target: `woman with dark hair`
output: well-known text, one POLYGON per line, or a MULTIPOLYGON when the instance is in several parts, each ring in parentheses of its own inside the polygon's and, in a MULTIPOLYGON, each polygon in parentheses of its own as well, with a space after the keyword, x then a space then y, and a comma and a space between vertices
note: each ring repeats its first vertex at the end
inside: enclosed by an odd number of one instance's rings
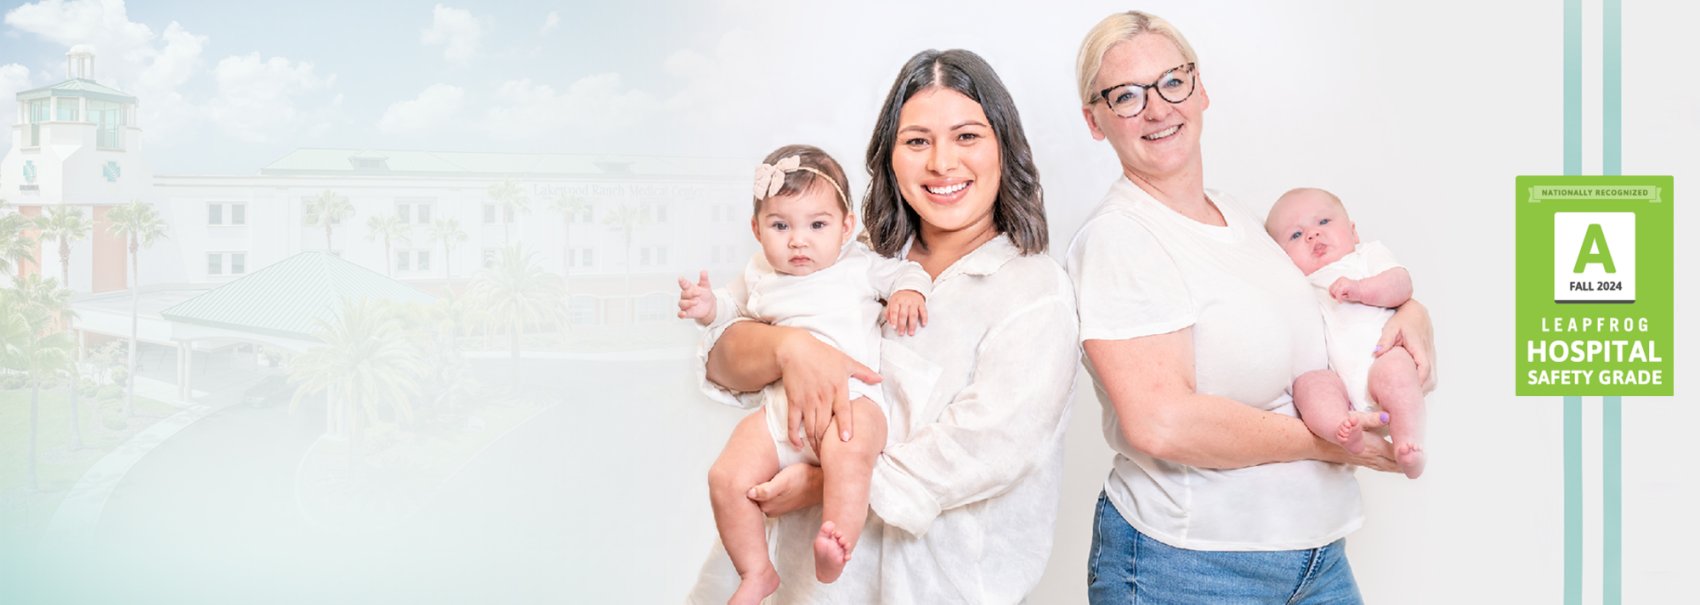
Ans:
MULTIPOLYGON (((1049 557, 1062 468, 1062 440, 1079 354, 1072 287, 1063 269, 1048 255, 1042 190, 1017 111, 1001 81, 981 57, 964 50, 926 51, 906 62, 882 107, 867 155, 871 183, 862 209, 872 246, 879 253, 919 262, 934 280, 926 328, 903 338, 887 325, 881 352, 882 385, 891 409, 886 446, 874 468, 869 497, 871 513, 856 554, 834 585, 814 582, 811 542, 820 524, 821 472, 816 466, 792 465, 749 494, 776 523, 774 563, 782 578, 777 603, 909 603, 1020 603, 1039 581, 1049 557)), ((811 440, 849 439, 856 427, 846 422, 847 378, 878 382, 880 376, 805 333, 746 320, 704 335, 705 389, 717 397, 745 396, 782 377, 789 403, 801 411, 799 423, 811 440), (841 434, 823 434, 836 416, 841 434)), ((690 598, 693 603, 725 602, 738 580, 717 548, 690 598)))

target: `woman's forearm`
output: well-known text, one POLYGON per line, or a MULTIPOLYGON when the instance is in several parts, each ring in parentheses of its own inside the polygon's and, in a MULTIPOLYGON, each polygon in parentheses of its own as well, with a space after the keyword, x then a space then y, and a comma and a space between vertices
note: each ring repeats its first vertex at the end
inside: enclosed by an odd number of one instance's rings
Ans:
POLYGON ((779 353, 788 335, 789 329, 752 321, 740 321, 728 327, 710 351, 707 366, 707 377, 713 382, 731 390, 749 392, 758 390, 782 377, 779 353))
POLYGON ((1195 392, 1191 328, 1172 333, 1124 340, 1087 340, 1084 352, 1120 417, 1120 433, 1131 447, 1155 457, 1186 465, 1207 468, 1235 468, 1306 459, 1329 459, 1331 452, 1296 418, 1261 410, 1230 399, 1195 392))
POLYGON ((1318 438, 1297 418, 1262 410, 1222 397, 1194 393, 1180 396, 1160 406, 1161 411, 1142 419, 1122 418, 1122 433, 1131 445, 1155 457, 1195 467, 1225 469, 1310 459, 1319 459, 1339 462, 1340 456, 1329 456, 1338 448, 1318 438))

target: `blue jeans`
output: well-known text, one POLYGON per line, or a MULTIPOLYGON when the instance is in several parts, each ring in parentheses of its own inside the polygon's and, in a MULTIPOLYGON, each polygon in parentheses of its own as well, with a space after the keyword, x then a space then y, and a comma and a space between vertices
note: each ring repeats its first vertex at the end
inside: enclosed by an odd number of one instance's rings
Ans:
POLYGON ((1197 551, 1172 547, 1145 535, 1129 525, 1103 493, 1098 500, 1088 564, 1089 599, 1091 604, 1362 604, 1362 600, 1345 555, 1343 539, 1320 548, 1286 551, 1250 552, 1197 551))

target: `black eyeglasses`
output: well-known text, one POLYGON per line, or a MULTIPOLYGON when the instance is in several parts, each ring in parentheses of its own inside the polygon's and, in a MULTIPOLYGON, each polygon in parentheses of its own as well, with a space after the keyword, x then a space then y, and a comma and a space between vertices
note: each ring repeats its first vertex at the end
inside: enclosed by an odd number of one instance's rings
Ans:
POLYGON ((1147 105, 1147 89, 1155 89, 1159 97, 1172 104, 1178 104, 1188 99, 1195 89, 1195 63, 1190 62, 1166 71, 1155 81, 1149 84, 1125 83, 1104 89, 1098 93, 1098 100, 1104 100, 1115 115, 1129 119, 1139 114, 1147 105))

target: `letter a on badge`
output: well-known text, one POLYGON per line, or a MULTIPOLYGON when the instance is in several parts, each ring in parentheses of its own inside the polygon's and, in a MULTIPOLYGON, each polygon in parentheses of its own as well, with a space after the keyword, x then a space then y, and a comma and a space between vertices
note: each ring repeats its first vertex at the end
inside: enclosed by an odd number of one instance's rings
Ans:
POLYGON ((1584 273, 1586 265, 1595 264, 1602 264, 1605 272, 1609 274, 1615 274, 1616 270, 1604 232, 1600 224, 1594 223, 1588 225, 1572 273, 1584 273))

